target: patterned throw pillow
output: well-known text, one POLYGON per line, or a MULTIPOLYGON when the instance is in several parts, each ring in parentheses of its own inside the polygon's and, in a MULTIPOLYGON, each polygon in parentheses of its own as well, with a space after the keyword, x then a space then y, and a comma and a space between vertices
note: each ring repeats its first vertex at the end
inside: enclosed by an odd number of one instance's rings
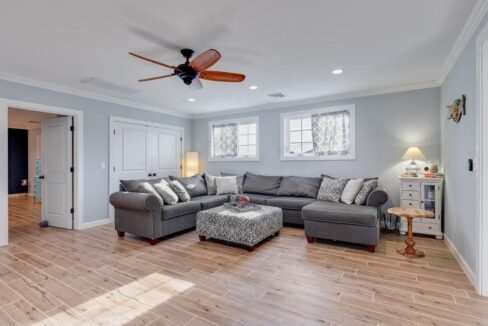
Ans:
POLYGON ((216 180, 216 176, 212 176, 205 173, 204 176, 206 183, 207 187, 207 191, 208 195, 215 195, 217 192, 216 180))
POLYGON ((335 202, 339 202, 344 188, 348 181, 348 179, 333 179, 324 177, 322 181, 317 197, 317 199, 327 201, 335 202))
POLYGON ((175 192, 181 202, 186 202, 190 201, 190 196, 182 184, 178 181, 175 180, 168 183, 171 189, 175 192))
POLYGON ((157 198, 161 205, 162 206, 165 204, 163 199, 149 182, 142 182, 137 189, 137 192, 148 193, 152 194, 153 195, 157 198))
POLYGON ((235 176, 228 176, 224 177, 217 177, 216 179, 217 191, 217 195, 231 194, 235 194, 238 192, 237 177, 235 176))
POLYGON ((162 179, 159 183, 155 184, 154 183, 154 188, 157 192, 163 199, 165 203, 169 205, 173 205, 177 203, 178 201, 178 197, 176 193, 170 188, 168 182, 162 179))
POLYGON ((371 179, 373 180, 366 181, 362 186, 354 201, 355 205, 364 205, 366 201, 369 194, 376 188, 378 183, 377 179, 371 179))

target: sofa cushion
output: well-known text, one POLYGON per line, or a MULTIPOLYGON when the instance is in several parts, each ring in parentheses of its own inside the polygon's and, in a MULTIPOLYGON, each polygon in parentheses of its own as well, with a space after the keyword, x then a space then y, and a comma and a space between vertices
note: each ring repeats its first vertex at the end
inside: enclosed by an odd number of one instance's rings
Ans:
POLYGON ((342 224, 358 225, 365 226, 377 226, 377 208, 368 206, 348 205, 343 203, 339 203, 323 201, 314 201, 314 202, 302 208, 302 216, 304 220, 308 220, 342 224))
POLYGON ((243 186, 243 191, 246 193, 252 193, 270 195, 275 195, 280 187, 282 176, 271 176, 257 175, 247 172, 246 175, 243 186))
POLYGON ((191 198, 191 202, 197 202, 201 204, 201 209, 204 210, 219 206, 223 204, 224 203, 229 201, 229 196, 227 195, 203 195, 205 196, 200 196, 191 198))
POLYGON ((157 183, 161 182, 161 178, 156 178, 158 179, 146 179, 126 180, 120 180, 121 190, 120 188, 121 191, 134 192, 139 192, 139 190, 138 190, 142 184, 142 183, 146 182, 150 184, 152 186, 157 183))
POLYGON ((296 210, 300 210, 305 206, 315 201, 317 199, 312 198, 300 197, 274 197, 266 200, 266 205, 268 205, 283 208, 281 209, 296 210))
POLYGON ((262 205, 266 205, 266 201, 269 199, 274 198, 276 197, 270 195, 266 195, 251 193, 245 193, 243 195, 248 196, 251 202, 252 203, 262 205))
POLYGON ((173 176, 169 177, 173 180, 176 180, 180 182, 185 188, 190 196, 190 197, 194 197, 198 196, 207 195, 207 188, 205 180, 203 176, 203 174, 196 174, 196 175, 189 177, 175 177, 173 176))
POLYGON ((201 210, 201 206, 199 202, 195 202, 189 201, 191 202, 180 202, 173 205, 166 205, 162 207, 161 212, 163 220, 167 220, 178 217, 184 215, 195 213, 201 210))
POLYGON ((286 176, 282 178, 280 186, 276 194, 278 196, 288 196, 303 197, 316 198, 321 184, 321 178, 306 177, 290 176, 286 176))

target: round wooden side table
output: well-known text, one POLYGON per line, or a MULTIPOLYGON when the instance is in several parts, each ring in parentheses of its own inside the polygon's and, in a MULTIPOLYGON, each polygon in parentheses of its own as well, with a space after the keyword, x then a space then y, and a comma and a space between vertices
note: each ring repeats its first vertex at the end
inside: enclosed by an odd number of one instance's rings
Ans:
POLYGON ((397 252, 402 255, 409 257, 420 258, 425 256, 424 252, 415 250, 415 242, 413 239, 413 217, 422 218, 434 218, 434 214, 433 212, 421 209, 393 207, 388 209, 387 212, 390 214, 406 218, 408 223, 408 229, 407 238, 405 244, 407 245, 405 249, 398 249, 397 252))

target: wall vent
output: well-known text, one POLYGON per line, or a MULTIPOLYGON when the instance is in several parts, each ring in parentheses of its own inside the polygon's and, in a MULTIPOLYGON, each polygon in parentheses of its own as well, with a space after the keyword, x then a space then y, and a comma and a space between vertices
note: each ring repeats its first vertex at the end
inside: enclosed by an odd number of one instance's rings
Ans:
POLYGON ((284 94, 280 92, 275 92, 277 93, 271 93, 266 95, 273 98, 282 98, 286 97, 285 94, 284 94))

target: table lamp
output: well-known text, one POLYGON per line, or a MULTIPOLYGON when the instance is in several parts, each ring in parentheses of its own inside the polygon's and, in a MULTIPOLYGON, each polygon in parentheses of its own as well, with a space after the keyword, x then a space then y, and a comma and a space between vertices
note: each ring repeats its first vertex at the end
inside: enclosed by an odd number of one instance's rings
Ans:
POLYGON ((417 176, 420 170, 420 168, 416 162, 415 163, 416 158, 418 160, 422 160, 426 159, 426 158, 422 151, 417 147, 409 147, 405 153, 402 157, 402 160, 411 160, 410 164, 406 166, 406 174, 413 176, 417 176))

